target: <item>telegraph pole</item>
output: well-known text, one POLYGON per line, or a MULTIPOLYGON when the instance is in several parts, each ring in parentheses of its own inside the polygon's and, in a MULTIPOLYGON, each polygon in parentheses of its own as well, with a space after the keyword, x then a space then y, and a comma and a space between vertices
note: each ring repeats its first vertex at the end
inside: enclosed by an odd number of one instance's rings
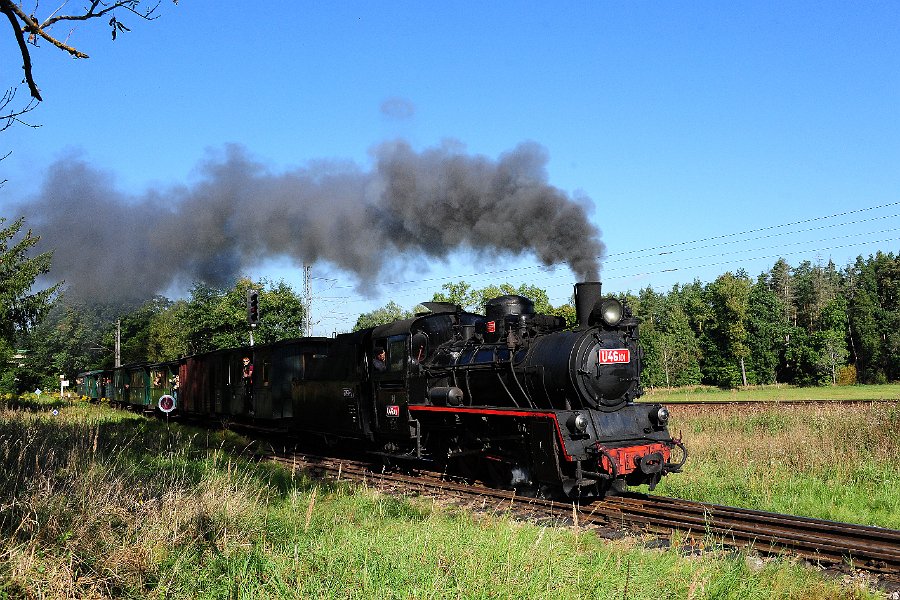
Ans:
POLYGON ((311 265, 307 264, 303 264, 304 276, 304 308, 303 331, 303 337, 311 337, 311 327, 312 323, 311 312, 312 299, 311 290, 311 265))
POLYGON ((115 368, 121 366, 121 321, 120 318, 117 322, 116 334, 115 345, 115 368))

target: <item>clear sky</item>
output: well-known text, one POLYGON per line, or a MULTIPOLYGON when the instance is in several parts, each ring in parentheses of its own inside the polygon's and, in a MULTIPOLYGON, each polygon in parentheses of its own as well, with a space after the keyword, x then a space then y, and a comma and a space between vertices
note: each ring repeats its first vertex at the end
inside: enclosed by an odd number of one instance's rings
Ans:
MULTIPOLYGON (((40 128, 15 127, 2 133, 0 146, 13 152, 1 165, 0 216, 15 217, 13 206, 34 197, 55 161, 76 156, 113 179, 113 187, 127 195, 196 184, 199 164, 234 143, 274 174, 326 161, 345 161, 370 170, 375 146, 401 138, 420 152, 452 139, 471 155, 495 160, 527 141, 546 151, 546 182, 590 207, 589 218, 601 231, 607 254, 600 275, 606 291, 659 289, 744 268, 754 277, 782 256, 791 264, 834 261, 840 268, 859 255, 899 251, 900 200, 900 2, 340 2, 162 2, 159 19, 149 24, 122 14, 131 31, 112 41, 105 21, 77 25, 67 40, 92 58, 75 61, 44 43, 33 52, 34 73, 45 100, 28 118, 40 128)), ((356 278, 324 262, 313 266, 315 334, 350 329, 358 314, 393 300, 409 309, 445 283, 462 278, 476 285, 529 282, 548 289, 555 304, 565 302, 577 277, 564 266, 548 274, 534 257, 455 251, 444 259, 411 255, 377 285, 359 286, 356 278)), ((246 270, 249 277, 283 278, 302 291, 302 273, 290 260, 274 257, 246 270)), ((7 34, 3 48, 5 77, 13 83, 22 73, 15 46, 7 34)), ((71 219, 91 223, 91 215, 72 214, 71 219)))

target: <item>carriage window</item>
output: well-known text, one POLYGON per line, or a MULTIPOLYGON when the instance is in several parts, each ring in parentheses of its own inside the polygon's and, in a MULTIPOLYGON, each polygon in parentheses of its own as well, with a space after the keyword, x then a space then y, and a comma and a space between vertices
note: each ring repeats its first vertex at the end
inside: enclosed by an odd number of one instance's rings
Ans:
POLYGON ((296 373, 298 379, 302 380, 306 378, 306 373, 307 363, 313 359, 310 353, 305 353, 298 356, 298 360, 296 373))

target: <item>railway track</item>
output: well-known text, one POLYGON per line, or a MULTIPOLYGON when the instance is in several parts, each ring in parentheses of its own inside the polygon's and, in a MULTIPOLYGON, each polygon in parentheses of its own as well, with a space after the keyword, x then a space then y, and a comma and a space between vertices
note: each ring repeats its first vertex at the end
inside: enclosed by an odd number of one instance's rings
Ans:
POLYGON ((531 519, 572 522, 578 526, 669 534, 673 530, 684 531, 691 542, 702 548, 732 547, 749 548, 766 555, 795 555, 827 568, 864 570, 893 581, 900 581, 900 531, 859 525, 637 494, 613 497, 582 506, 547 499, 519 496, 513 491, 499 490, 448 479, 440 473, 421 471, 412 473, 374 471, 364 462, 305 455, 282 454, 271 457, 288 468, 334 479, 353 480, 401 494, 429 494, 460 498, 472 505, 511 511, 531 519))
POLYGON ((810 561, 831 565, 843 564, 900 579, 900 531, 731 507, 693 502, 663 497, 633 495, 608 498, 603 504, 622 510, 623 519, 633 524, 641 524, 658 531, 677 529, 700 533, 707 537, 720 539, 723 544, 753 548, 766 554, 781 553, 787 550, 810 561))

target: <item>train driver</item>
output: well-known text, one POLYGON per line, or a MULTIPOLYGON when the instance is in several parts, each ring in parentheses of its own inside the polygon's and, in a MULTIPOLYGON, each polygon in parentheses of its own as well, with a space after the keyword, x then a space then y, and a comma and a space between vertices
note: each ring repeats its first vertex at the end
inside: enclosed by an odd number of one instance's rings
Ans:
POLYGON ((381 372, 386 371, 386 353, 384 348, 380 347, 376 347, 375 350, 373 362, 373 365, 376 371, 381 372))

